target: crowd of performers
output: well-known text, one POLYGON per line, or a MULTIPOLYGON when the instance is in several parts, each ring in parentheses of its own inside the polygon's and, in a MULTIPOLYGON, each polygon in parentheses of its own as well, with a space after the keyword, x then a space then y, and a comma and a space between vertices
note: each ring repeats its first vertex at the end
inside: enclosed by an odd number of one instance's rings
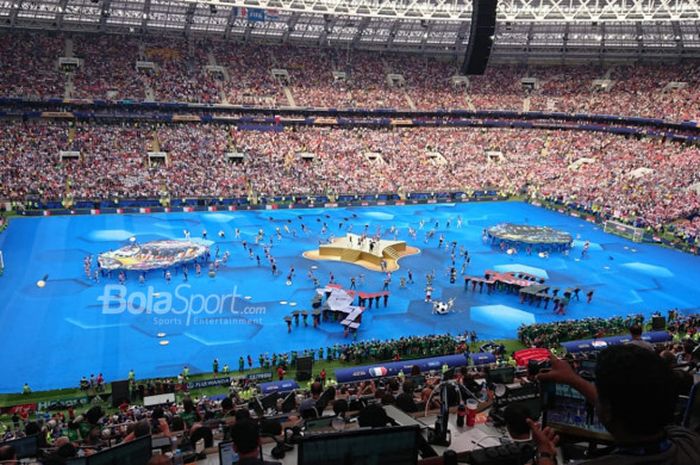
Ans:
MULTIPOLYGON (((204 255, 195 260, 164 269, 147 271, 135 271, 115 270, 117 280, 123 285, 134 274, 139 284, 144 285, 150 273, 161 273, 167 284, 179 277, 182 281, 187 282, 191 271, 199 278, 204 272, 211 278, 215 278, 219 269, 231 260, 250 260, 260 267, 267 267, 274 278, 283 274, 287 286, 291 286, 298 275, 294 265, 282 271, 274 253, 275 247, 287 241, 293 242, 299 237, 309 237, 318 233, 319 243, 330 243, 337 237, 344 237, 355 228, 359 229, 358 242, 369 247, 384 239, 396 240, 405 233, 408 241, 418 241, 419 234, 427 248, 434 247, 445 255, 444 268, 426 270, 422 284, 411 268, 406 268, 394 274, 386 269, 386 262, 381 263, 383 277, 380 289, 368 289, 367 276, 362 271, 349 277, 347 283, 338 283, 335 275, 331 270, 327 276, 318 276, 316 265, 309 265, 305 275, 315 289, 330 284, 341 285, 347 289, 375 292, 387 299, 392 288, 405 289, 418 285, 423 285, 425 302, 432 302, 434 288, 438 282, 459 285, 457 281, 464 281, 465 292, 471 283, 473 292, 478 284, 480 293, 485 285, 489 294, 494 290, 488 283, 481 283, 466 274, 472 260, 468 249, 457 241, 448 239, 450 229, 462 229, 464 221, 460 215, 441 220, 433 218, 422 219, 403 228, 392 225, 386 229, 379 223, 374 228, 368 223, 358 225, 357 214, 352 214, 343 218, 336 224, 331 224, 331 216, 327 214, 313 220, 300 215, 293 219, 276 220, 272 217, 267 218, 272 228, 242 231, 238 226, 231 231, 219 230, 217 236, 222 244, 213 243, 204 255), (242 249, 240 254, 233 250, 222 250, 224 241, 230 233, 242 249)), ((94 256, 90 255, 84 258, 84 269, 86 278, 97 283, 102 279, 113 279, 113 271, 102 268, 94 256)), ((527 302, 548 307, 549 302, 555 303, 554 312, 563 314, 566 304, 572 299, 579 299, 579 289, 568 295, 551 295, 549 299, 535 297, 527 302)), ((186 229, 182 231, 184 239, 191 239, 192 233, 186 229)), ((587 241, 581 253, 582 258, 588 253, 589 245, 587 241)), ((206 240, 208 236, 207 229, 202 229, 201 238, 206 240)), ((365 301, 359 305, 368 307, 370 302, 365 301)), ((589 303, 593 292, 586 293, 589 303)), ((489 238, 484 237, 485 244, 489 238)), ((295 319, 298 325, 298 314, 295 319)))

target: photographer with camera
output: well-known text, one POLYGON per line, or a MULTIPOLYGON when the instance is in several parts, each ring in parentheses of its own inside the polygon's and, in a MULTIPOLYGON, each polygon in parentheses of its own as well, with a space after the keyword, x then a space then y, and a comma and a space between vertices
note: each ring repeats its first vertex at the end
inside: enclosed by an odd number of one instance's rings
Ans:
MULTIPOLYGON (((597 360, 595 384, 582 379, 566 361, 551 356, 551 369, 536 376, 539 381, 567 384, 580 392, 596 409, 599 418, 614 439, 616 447, 611 454, 584 462, 588 465, 700 465, 700 436, 684 428, 671 425, 678 394, 670 368, 655 352, 629 344, 609 347, 600 352, 597 360)), ((537 423, 528 419, 538 448, 538 465, 552 465, 556 463, 556 448, 559 438, 551 428, 543 428, 537 423)))

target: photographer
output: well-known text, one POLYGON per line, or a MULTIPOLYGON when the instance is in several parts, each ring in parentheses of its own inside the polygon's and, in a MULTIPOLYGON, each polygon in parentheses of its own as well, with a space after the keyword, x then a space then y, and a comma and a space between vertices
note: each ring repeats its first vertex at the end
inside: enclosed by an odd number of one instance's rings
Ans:
MULTIPOLYGON (((552 370, 539 374, 538 379, 543 382, 553 382, 567 384, 579 391, 596 409, 599 418, 614 439, 616 447, 611 454, 585 462, 588 465, 700 465, 700 436, 686 429, 671 425, 677 394, 670 367, 655 352, 630 344, 610 347, 600 352, 597 360, 595 385, 578 376, 566 361, 551 357, 552 370)), ((538 464, 551 465, 555 463, 555 450, 559 437, 549 428, 542 429, 538 423, 528 420, 538 449, 538 464)))

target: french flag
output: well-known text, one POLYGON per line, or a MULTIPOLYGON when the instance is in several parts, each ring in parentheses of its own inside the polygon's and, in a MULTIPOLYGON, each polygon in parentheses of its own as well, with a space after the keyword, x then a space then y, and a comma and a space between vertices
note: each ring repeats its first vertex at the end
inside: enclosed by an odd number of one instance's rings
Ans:
POLYGON ((369 374, 374 377, 382 377, 387 376, 388 372, 388 371, 385 367, 381 366, 382 367, 373 367, 369 369, 369 374))

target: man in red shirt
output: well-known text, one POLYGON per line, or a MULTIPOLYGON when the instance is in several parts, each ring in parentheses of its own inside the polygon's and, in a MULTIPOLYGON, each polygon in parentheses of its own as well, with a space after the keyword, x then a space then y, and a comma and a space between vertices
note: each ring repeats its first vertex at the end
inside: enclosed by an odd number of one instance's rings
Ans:
POLYGON ((124 414, 128 411, 129 407, 129 403, 125 400, 119 405, 119 410, 124 414))
POLYGON ((280 366, 277 368, 277 372, 279 380, 280 381, 284 380, 284 376, 286 373, 282 366, 280 366))

